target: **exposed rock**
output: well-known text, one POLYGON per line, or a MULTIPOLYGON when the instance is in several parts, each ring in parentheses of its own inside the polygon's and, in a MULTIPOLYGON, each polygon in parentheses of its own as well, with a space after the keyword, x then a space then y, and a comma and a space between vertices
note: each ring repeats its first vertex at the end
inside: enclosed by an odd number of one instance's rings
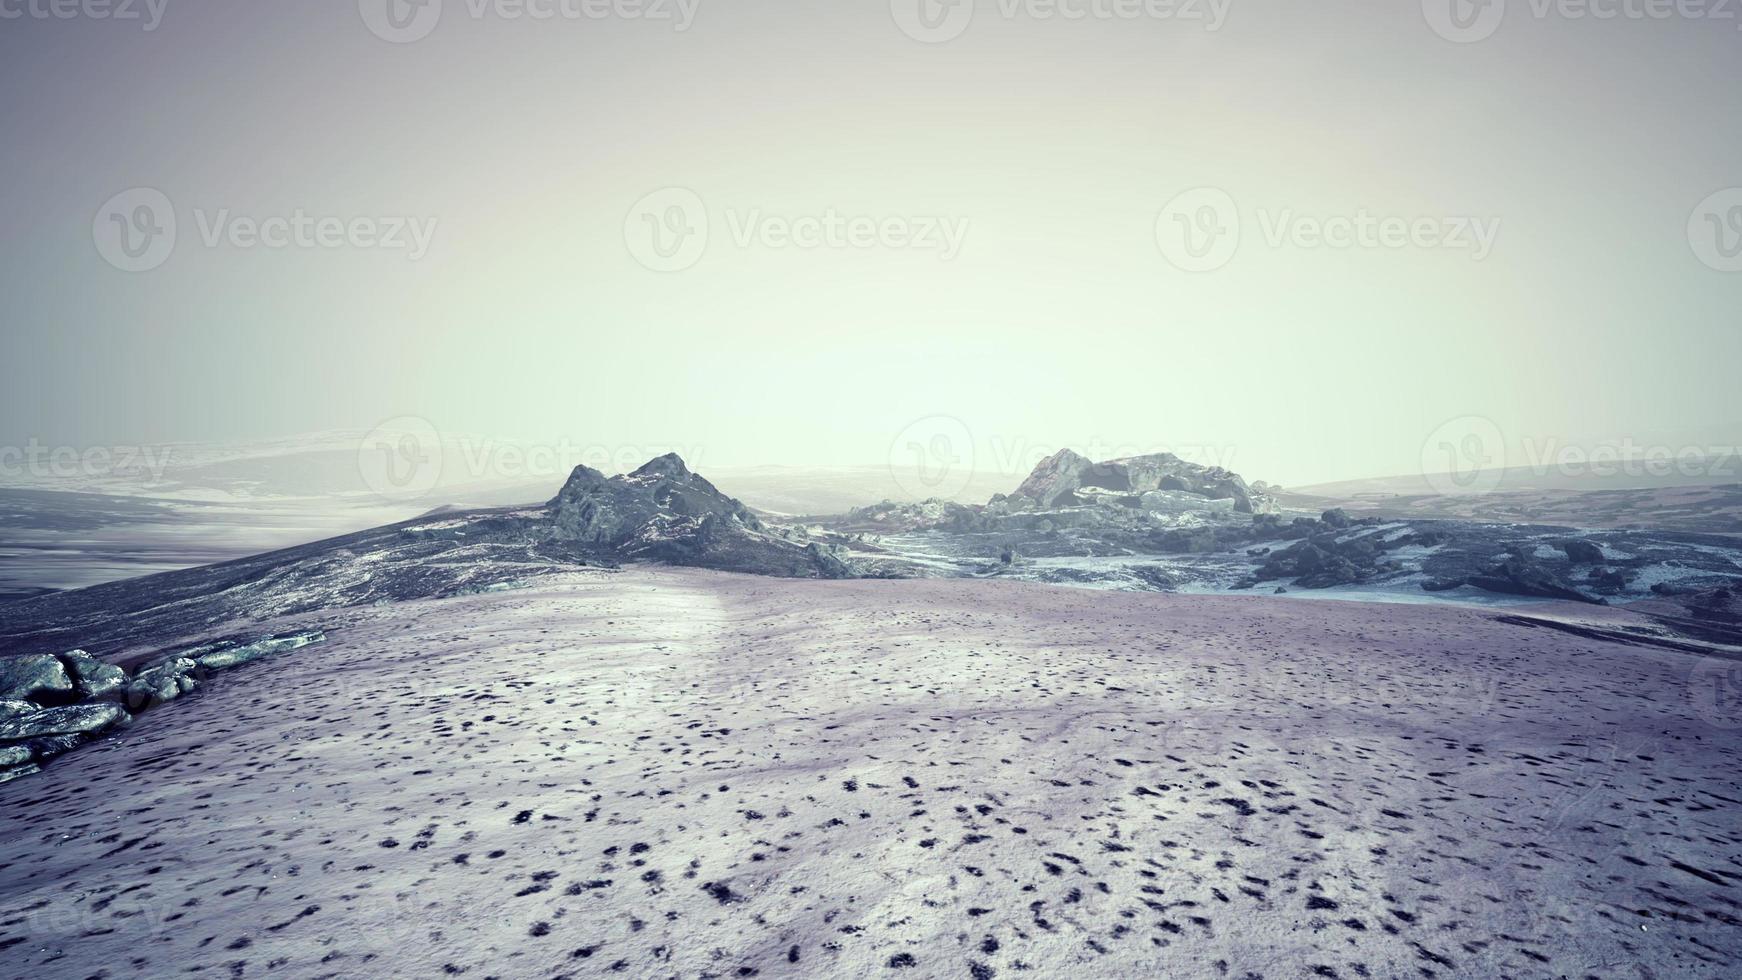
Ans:
POLYGON ((198 680, 192 675, 199 669, 196 662, 185 657, 176 657, 152 667, 139 671, 127 688, 127 703, 136 711, 155 706, 196 690, 198 680))
POLYGON ((1096 463, 1067 448, 1039 463, 1019 488, 1016 496, 1033 501, 1038 508, 1064 507, 1103 499, 1124 506, 1145 506, 1151 503, 1174 508, 1175 504, 1166 497, 1148 498, 1147 493, 1184 494, 1204 500, 1228 500, 1234 512, 1255 513, 1274 509, 1270 499, 1256 495, 1240 476, 1222 468, 1195 464, 1168 453, 1131 457, 1096 463))
POLYGON ((128 713, 115 703, 99 703, 50 708, 25 716, 0 723, 0 741, 16 741, 47 736, 79 734, 98 732, 129 719, 128 713))
POLYGON ((1171 490, 1151 490, 1136 498, 1142 510, 1152 513, 1171 514, 1180 514, 1196 512, 1219 512, 1234 513, 1239 501, 1234 498, 1209 498, 1185 491, 1171 490))
POLYGON ((850 577, 853 571, 830 552, 808 548, 808 536, 766 527, 750 509, 689 469, 676 454, 656 458, 629 475, 608 478, 584 465, 576 468, 558 496, 546 505, 545 519, 527 531, 561 553, 582 560, 617 562, 646 560, 788 577, 850 577))
POLYGON ((1321 517, 1323 523, 1333 528, 1342 529, 1351 526, 1352 520, 1346 511, 1341 508, 1334 508, 1325 511, 1321 517))
POLYGON ((691 472, 680 458, 673 454, 653 459, 627 476, 606 478, 598 471, 582 465, 576 468, 561 491, 549 504, 552 524, 551 533, 554 539, 616 548, 629 545, 660 524, 680 524, 687 518, 693 527, 710 514, 760 532, 760 521, 740 502, 724 494, 704 478, 691 472))
POLYGON ((10 769, 0 770, 0 784, 22 777, 36 774, 41 771, 39 766, 32 764, 25 764, 10 769))
MULTIPOLYGON (((84 734, 67 734, 42 737, 30 740, 26 744, 38 763, 44 763, 53 758, 71 751, 86 743, 90 737, 84 734)), ((119 723, 114 727, 123 727, 125 723, 119 723)))
POLYGON ((0 768, 8 768, 29 762, 32 758, 32 753, 28 747, 21 745, 5 745, 0 747, 0 768))
POLYGON ((812 543, 807 546, 806 550, 812 559, 823 572, 825 577, 834 578, 846 578, 851 577, 851 569, 828 549, 820 543, 812 543))
POLYGON ((75 683, 79 696, 87 700, 118 699, 124 694, 128 679, 126 674, 121 668, 98 660, 82 650, 74 650, 62 655, 61 659, 75 683))
POLYGON ((1587 602, 1599 602, 1562 581, 1553 571, 1532 559, 1514 556, 1481 574, 1470 577, 1469 584, 1494 593, 1587 602))
POLYGON ((35 654, 0 660, 0 700, 33 700, 42 703, 63 703, 75 697, 74 685, 60 659, 48 654, 35 654))
POLYGON ((326 637, 322 632, 314 631, 287 636, 271 638, 240 646, 197 655, 184 654, 200 667, 209 670, 222 670, 324 641, 326 637))
POLYGON ((0 721, 10 720, 40 710, 40 706, 30 702, 15 700, 0 700, 0 721))
POLYGON ((1605 560, 1604 553, 1598 545, 1588 541, 1572 539, 1560 543, 1560 547, 1574 564, 1602 564, 1605 560))
POLYGON ((1074 502, 1073 492, 1080 487, 1082 474, 1095 466, 1094 462, 1069 448, 1061 450, 1037 465, 1016 491, 1018 495, 1034 502, 1037 507, 1046 508, 1074 502))

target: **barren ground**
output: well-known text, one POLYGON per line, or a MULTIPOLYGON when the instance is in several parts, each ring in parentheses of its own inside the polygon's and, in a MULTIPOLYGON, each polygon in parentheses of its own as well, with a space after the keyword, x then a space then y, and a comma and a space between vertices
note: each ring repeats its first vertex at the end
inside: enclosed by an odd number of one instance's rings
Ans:
POLYGON ((0 974, 37 977, 148 976, 799 977, 1734 977, 1742 972, 1742 721, 1702 691, 1713 664, 1687 655, 1505 625, 1480 609, 1085 591, 980 581, 799 582, 644 568, 575 576, 528 591, 355 609, 293 621, 326 627, 330 641, 222 676, 199 694, 144 716, 135 728, 0 789, 0 974))

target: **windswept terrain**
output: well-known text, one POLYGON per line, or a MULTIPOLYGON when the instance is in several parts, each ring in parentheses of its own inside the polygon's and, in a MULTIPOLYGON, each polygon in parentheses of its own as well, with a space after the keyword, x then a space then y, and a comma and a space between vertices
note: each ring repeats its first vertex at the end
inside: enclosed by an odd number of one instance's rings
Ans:
POLYGON ((451 511, 250 558, 9 602, 0 640, 0 950, 19 975, 659 977, 843 976, 1544 977, 1731 977, 1742 956, 1742 650, 1732 542, 1691 535, 1282 513, 1266 486, 1166 455, 1097 462, 1063 452, 989 504, 886 504, 814 521, 778 523, 725 494, 672 454, 612 478, 582 465, 544 505, 451 511), (1306 602, 1269 593, 1398 599, 1414 602, 1306 602))
POLYGON ((738 976, 1731 977, 1742 954, 1742 774, 1734 701, 1711 700, 1703 683, 1733 664, 1512 625, 1478 609, 1083 591, 1011 582, 777 580, 698 570, 577 571, 518 591, 362 607, 274 621, 275 630, 325 629, 329 641, 239 668, 112 737, 0 792, 0 952, 13 974, 33 976, 738 976))

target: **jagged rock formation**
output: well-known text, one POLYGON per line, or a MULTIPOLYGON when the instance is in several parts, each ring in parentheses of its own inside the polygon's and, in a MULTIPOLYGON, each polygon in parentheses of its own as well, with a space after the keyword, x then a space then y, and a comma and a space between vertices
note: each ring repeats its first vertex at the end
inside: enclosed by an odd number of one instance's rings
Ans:
POLYGON ((676 453, 654 459, 630 474, 608 478, 590 467, 578 466, 557 496, 547 504, 545 526, 536 530, 559 547, 579 548, 593 558, 620 562, 646 560, 790 577, 847 577, 851 571, 823 545, 813 542, 797 543, 788 535, 771 532, 750 509, 693 472, 676 453))
POLYGON ((1167 453, 1125 458, 1096 463, 1068 448, 1039 463, 1011 497, 1005 498, 1012 509, 1067 507, 1108 498, 1127 507, 1180 510, 1175 494, 1207 501, 1232 501, 1233 511, 1249 514, 1275 511, 1271 498, 1251 488, 1242 477, 1223 468, 1194 464, 1167 453))
POLYGON ((122 667, 102 661, 81 649, 58 655, 38 654, 0 660, 0 783, 38 772, 50 760, 112 730, 129 727, 137 714, 198 690, 212 672, 228 669, 325 640, 325 634, 315 631, 265 638, 251 643, 217 641, 184 651, 154 657, 131 677, 122 667))
POLYGON ((574 541, 614 549, 633 548, 637 540, 660 534, 674 534, 696 529, 709 517, 738 525, 751 533, 764 531, 761 523, 745 505, 721 492, 708 481, 690 471, 679 455, 671 454, 650 461, 629 475, 609 478, 588 466, 577 466, 560 492, 548 505, 552 521, 551 536, 557 540, 574 541))
MULTIPOLYGON (((994 495, 986 505, 966 505, 935 499, 912 504, 891 502, 855 509, 833 525, 852 533, 895 533, 922 530, 942 530, 972 534, 1001 533, 1056 535, 1096 538, 1109 546, 1167 552, 1203 550, 1204 534, 1166 534, 1178 530, 1182 517, 1212 524, 1244 525, 1251 515, 1273 513, 1278 509, 1272 498, 1248 485, 1242 477, 1225 469, 1192 463, 1166 453, 1097 462, 1066 448, 1038 463, 1014 493, 994 495)), ((1073 552, 1068 544, 1063 549, 1043 548, 1037 554, 1073 552)))
POLYGON ((1071 504, 1070 494, 1082 485, 1082 475, 1095 465, 1087 457, 1067 448, 1040 462, 1019 487, 1016 494, 1034 502, 1038 507, 1050 507, 1060 503, 1071 504))
MULTIPOLYGON (((829 543, 795 539, 789 529, 766 526, 752 511, 693 472, 675 455, 652 460, 632 474, 608 478, 587 467, 577 467, 557 496, 543 506, 436 512, 422 518, 230 562, 9 602, 0 630, 0 659, 11 654, 50 654, 76 646, 100 655, 180 643, 227 622, 273 618, 317 610, 500 590, 584 567, 616 567, 629 562, 654 561, 773 576, 835 578, 853 575, 829 543)), ((167 697, 171 686, 160 682, 154 689, 167 697)))

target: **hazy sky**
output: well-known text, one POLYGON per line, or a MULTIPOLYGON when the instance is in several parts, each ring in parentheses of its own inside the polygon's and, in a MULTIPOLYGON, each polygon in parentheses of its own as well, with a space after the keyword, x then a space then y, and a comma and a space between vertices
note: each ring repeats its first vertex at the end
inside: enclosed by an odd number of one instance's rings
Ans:
POLYGON ((1518 438, 1708 440, 1742 432, 1742 190, 1742 131, 1742 11, 1652 19, 1643 0, 1595 0, 1612 18, 1514 0, 1455 21, 1428 3, 1203 0, 1176 7, 1113 0, 776 2, 456 0, 389 13, 385 1, 131 0, 140 20, 97 19, 72 0, 0 0, 0 324, 0 445, 263 438, 419 416, 441 430, 593 444, 704 446, 715 465, 877 463, 916 419, 958 418, 988 455, 1058 447, 1202 447, 1251 476, 1293 483, 1412 471, 1444 422, 1518 438))

